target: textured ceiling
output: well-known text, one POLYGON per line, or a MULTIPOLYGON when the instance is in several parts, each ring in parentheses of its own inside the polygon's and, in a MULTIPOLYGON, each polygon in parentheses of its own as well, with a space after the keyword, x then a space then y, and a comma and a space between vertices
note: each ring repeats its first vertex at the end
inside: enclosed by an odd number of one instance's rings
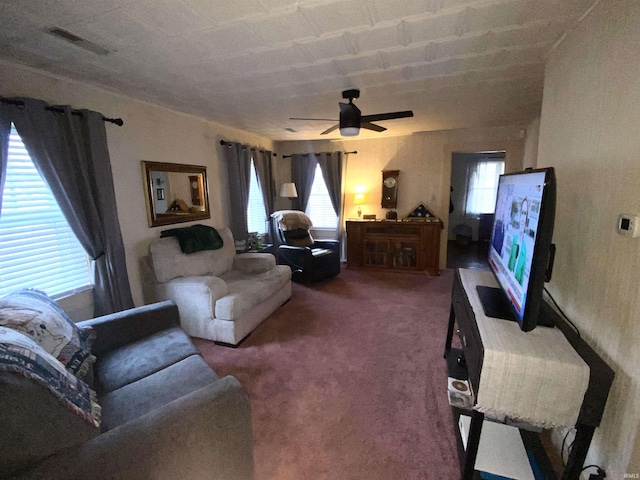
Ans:
POLYGON ((413 109, 414 118, 379 122, 389 130, 383 133, 362 131, 361 136, 403 135, 421 131, 515 124, 529 121, 540 112, 545 58, 556 42, 591 8, 593 0, 128 0, 24 0, 0 2, 0 57, 105 88, 109 90, 204 117, 277 140, 339 138, 339 132, 320 137, 319 133, 333 124, 319 121, 290 121, 289 117, 337 118, 342 89, 359 88, 362 96, 355 102, 365 115, 413 109), (104 56, 48 34, 56 26, 110 51, 104 56))

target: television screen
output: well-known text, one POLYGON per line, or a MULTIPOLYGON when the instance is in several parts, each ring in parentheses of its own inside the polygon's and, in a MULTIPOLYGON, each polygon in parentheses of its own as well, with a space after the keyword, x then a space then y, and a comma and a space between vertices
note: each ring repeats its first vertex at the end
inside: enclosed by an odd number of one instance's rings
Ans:
MULTIPOLYGON (((507 300, 510 312, 497 313, 489 308, 490 312, 485 308, 486 315, 517 320, 524 331, 532 330, 536 325, 545 278, 549 264, 549 259, 555 212, 555 178, 553 168, 548 168, 502 175, 499 181, 494 219, 488 258, 489 264, 507 300)), ((495 302, 495 291, 493 299, 481 298, 484 307, 486 302, 495 302)))

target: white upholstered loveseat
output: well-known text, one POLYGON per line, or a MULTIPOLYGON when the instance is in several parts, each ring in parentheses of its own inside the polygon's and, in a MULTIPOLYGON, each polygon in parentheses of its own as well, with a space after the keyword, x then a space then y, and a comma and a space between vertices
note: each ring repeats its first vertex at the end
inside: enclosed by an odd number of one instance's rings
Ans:
POLYGON ((182 328, 191 336, 212 340, 222 344, 237 345, 259 324, 291 297, 291 271, 289 267, 276 265, 274 256, 267 253, 245 253, 237 255, 232 234, 228 228, 216 228, 223 241, 223 248, 186 254, 181 251, 178 240, 173 236, 154 240, 149 247, 148 268, 145 274, 145 294, 147 303, 172 299, 178 306, 182 328))

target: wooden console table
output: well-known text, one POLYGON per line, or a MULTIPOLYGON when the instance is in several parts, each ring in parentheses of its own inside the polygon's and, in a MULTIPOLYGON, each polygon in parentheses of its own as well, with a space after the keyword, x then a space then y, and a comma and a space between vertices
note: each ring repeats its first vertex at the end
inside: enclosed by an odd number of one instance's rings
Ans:
POLYGON ((434 275, 439 275, 440 235, 441 237, 442 222, 436 218, 429 221, 418 221, 414 222, 389 220, 361 221, 346 221, 347 243, 347 268, 365 268, 381 270, 391 270, 434 275))
MULTIPOLYGON (((589 367, 589 380, 575 424, 576 434, 561 480, 578 480, 582 469, 595 428, 599 425, 614 376, 614 372, 590 346, 586 344, 562 317, 555 312, 547 303, 543 303, 541 314, 551 318, 556 326, 566 338, 575 351, 589 367)), ((484 350, 482 337, 479 331, 477 322, 484 313, 473 309, 476 304, 477 294, 475 288, 466 289, 461 276, 461 270, 456 270, 452 293, 452 300, 445 351, 449 376, 469 381, 473 390, 477 395, 482 377, 484 350), (463 349, 451 348, 456 323, 463 349)), ((467 409, 452 407, 461 471, 463 480, 478 479, 479 475, 475 468, 483 423, 485 419, 484 414, 474 409, 467 409), (465 450, 458 425, 461 414, 468 415, 471 419, 468 431, 468 437, 465 450)), ((496 286, 495 280, 490 272, 464 270, 465 278, 475 278, 480 285, 496 286)), ((543 456, 538 466, 542 469, 545 479, 556 479, 543 451, 543 456)), ((529 431, 519 430, 525 445, 539 441, 536 434, 529 431)), ((522 332, 524 340, 531 333, 522 332)), ((549 327, 538 326, 537 330, 549 327)))

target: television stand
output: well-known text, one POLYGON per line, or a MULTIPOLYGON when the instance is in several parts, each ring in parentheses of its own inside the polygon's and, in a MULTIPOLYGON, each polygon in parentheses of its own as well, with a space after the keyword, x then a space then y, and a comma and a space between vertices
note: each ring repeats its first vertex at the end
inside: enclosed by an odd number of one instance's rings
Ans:
MULTIPOLYGON (((513 312, 508 298, 499 287, 491 287, 483 285, 478 285, 476 290, 486 316, 510 321, 517 322, 517 317, 513 312)), ((537 326, 554 327, 554 323, 552 318, 544 313, 541 308, 537 320, 537 326)))
MULTIPOLYGON (((456 270, 452 292, 452 301, 445 350, 448 376, 468 381, 476 395, 474 406, 477 402, 477 392, 482 392, 480 386, 485 355, 485 349, 478 325, 488 320, 478 303, 478 292, 475 286, 466 286, 461 277, 461 271, 466 279, 472 278, 475 285, 484 286, 496 286, 495 278, 490 272, 475 270, 456 270), (453 335, 457 326, 462 348, 452 348, 453 335), (466 362, 458 362, 458 357, 462 354, 466 362)), ((551 318, 557 329, 538 332, 547 335, 563 335, 574 350, 589 368, 588 383, 577 414, 577 420, 572 427, 576 429, 575 439, 570 449, 566 465, 561 476, 561 480, 578 480, 596 427, 600 424, 607 398, 615 373, 590 346, 574 331, 572 327, 544 301, 540 308, 544 315, 551 318)), ((475 467, 481 438, 483 422, 488 419, 483 413, 473 408, 467 409, 452 407, 453 422, 457 441, 462 480, 470 480, 480 477, 475 467), (461 437, 461 432, 458 427, 461 414, 470 417, 466 431, 467 441, 464 447, 461 437)), ((544 462, 545 455, 543 451, 537 464, 545 473, 545 479, 556 479, 556 475, 544 462)), ((526 447, 529 439, 538 436, 534 433, 519 429, 526 447)), ((506 322, 497 326, 499 339, 502 328, 514 330, 511 326, 506 322)), ((539 336, 534 332, 519 332, 524 340, 529 336, 539 336)), ((543 348, 540 353, 544 356, 548 355, 548 349, 543 348)), ((510 375, 517 375, 521 372, 511 372, 510 375)), ((576 399, 577 395, 573 391, 573 397, 567 397, 576 399)), ((485 343, 490 344, 489 339, 484 339, 485 343)), ((531 455, 538 456, 539 452, 531 455)))

